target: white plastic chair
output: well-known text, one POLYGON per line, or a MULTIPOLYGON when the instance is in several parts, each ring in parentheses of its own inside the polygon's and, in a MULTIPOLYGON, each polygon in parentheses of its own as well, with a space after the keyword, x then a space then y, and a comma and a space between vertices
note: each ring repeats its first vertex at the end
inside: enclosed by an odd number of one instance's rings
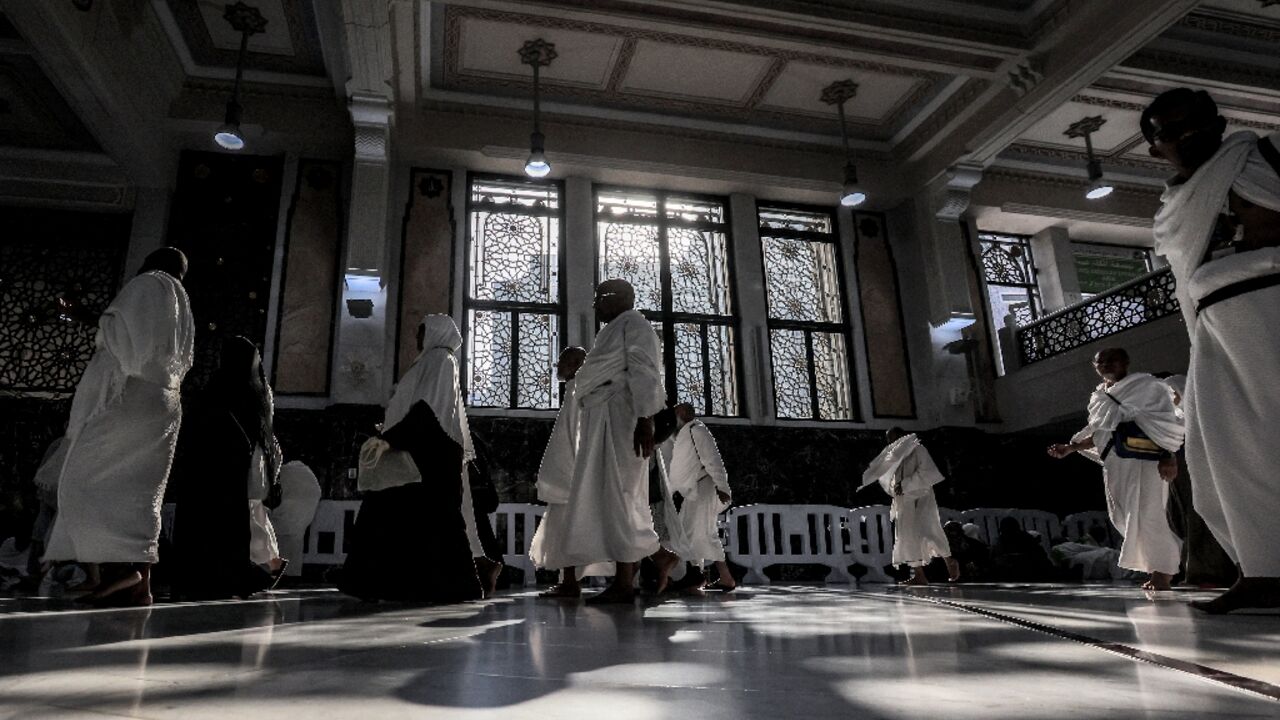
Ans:
POLYGON ((769 579, 762 573, 766 567, 777 564, 817 564, 829 567, 828 582, 854 582, 847 569, 851 560, 842 537, 847 515, 845 509, 827 505, 769 505, 758 504, 735 507, 728 511, 729 545, 726 549, 727 557, 748 570, 744 580, 749 583, 769 584, 769 579))
POLYGON ((303 550, 303 564, 340 565, 344 562, 349 548, 348 533, 354 526, 361 504, 360 500, 322 500, 317 507, 314 518, 304 537, 303 550))
POLYGON ((536 585, 535 569, 528 553, 533 536, 546 511, 546 506, 522 503, 504 503, 499 505, 497 510, 489 515, 490 522, 499 541, 504 548, 503 564, 523 570, 524 586, 529 587, 536 585))
POLYGON ((892 564, 893 542, 893 530, 890 518, 890 506, 877 505, 850 509, 847 515, 847 523, 850 535, 851 553, 853 561, 867 568, 867 573, 861 581, 876 583, 890 583, 894 580, 886 573, 884 568, 892 564))

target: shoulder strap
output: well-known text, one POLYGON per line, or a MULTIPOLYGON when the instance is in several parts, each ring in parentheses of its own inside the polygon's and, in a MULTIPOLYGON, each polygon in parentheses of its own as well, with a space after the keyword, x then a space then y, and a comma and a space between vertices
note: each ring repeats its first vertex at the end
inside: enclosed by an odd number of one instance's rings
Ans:
POLYGON ((1277 174, 1280 175, 1280 152, 1271 141, 1270 137, 1263 137, 1258 139, 1258 148, 1263 157, 1277 174))

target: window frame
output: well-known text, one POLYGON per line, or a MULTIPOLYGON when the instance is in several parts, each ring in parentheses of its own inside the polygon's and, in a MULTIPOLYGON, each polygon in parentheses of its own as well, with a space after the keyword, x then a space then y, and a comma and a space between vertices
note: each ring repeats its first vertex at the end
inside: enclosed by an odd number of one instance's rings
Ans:
POLYGON ((761 273, 765 302, 766 326, 766 343, 768 347, 770 370, 770 387, 773 398, 775 419, 785 422, 810 422, 833 423, 862 421, 861 400, 856 372, 848 286, 845 271, 838 210, 826 206, 756 200, 756 224, 761 256, 761 273), (768 236, 812 242, 830 243, 834 247, 836 273, 842 322, 838 323, 773 318, 770 311, 768 272, 764 243, 768 236), (776 330, 797 330, 804 333, 811 416, 802 418, 783 416, 778 413, 778 396, 772 340, 772 331, 776 330), (842 335, 845 345, 845 373, 849 389, 849 418, 824 418, 820 416, 816 366, 813 345, 814 332, 842 335), (830 220, 832 231, 828 234, 816 232, 764 227, 760 219, 761 212, 768 210, 786 211, 826 215, 830 220))
POLYGON ((675 355, 676 347, 675 326, 681 323, 698 325, 701 344, 704 412, 699 412, 700 417, 720 419, 741 419, 749 417, 743 385, 743 351, 738 282, 732 223, 732 211, 730 197, 709 194, 595 183, 592 190, 592 217, 595 253, 594 272, 596 285, 608 278, 600 277, 604 257, 600 227, 601 222, 618 217, 600 213, 600 194, 632 194, 652 197, 659 203, 653 223, 658 228, 660 293, 662 309, 656 310, 637 309, 648 321, 662 325, 661 344, 666 395, 669 405, 680 403, 675 355), (730 315, 716 315, 675 311, 670 258, 668 228, 674 226, 701 230, 710 229, 723 233, 725 240, 725 261, 730 315), (735 415, 720 415, 712 412, 710 352, 708 341, 709 326, 729 327, 732 334, 735 415), (725 218, 721 223, 697 222, 674 220, 666 216, 666 202, 672 198, 720 204, 725 218))
POLYGON ((1020 288, 1026 291, 1032 322, 1045 315, 1039 284, 1039 270, 1034 257, 1034 252, 1031 246, 1031 236, 1012 233, 1007 233, 977 229, 978 252, 978 265, 984 283, 988 289, 986 300, 989 313, 993 310, 990 306, 991 302, 989 288, 994 287, 1020 288), (1016 245, 1022 247, 1027 254, 1027 266, 1030 272, 1029 283, 1016 283, 994 282, 987 277, 986 268, 983 258, 984 253, 983 242, 992 242, 1002 245, 1016 245), (1000 239, 991 240, 987 238, 1008 238, 1017 242, 1000 239))
MULTIPOLYGON (((551 179, 536 180, 521 176, 469 171, 466 176, 464 212, 466 217, 463 239, 463 258, 461 320, 463 343, 460 353, 460 389, 468 409, 558 412, 561 400, 559 392, 553 390, 551 394, 556 398, 556 406, 544 408, 519 405, 519 315, 545 314, 557 318, 557 327, 563 347, 567 320, 566 211, 565 184, 563 180, 551 179), (535 212, 508 213, 527 215, 534 217, 555 217, 557 221, 557 301, 553 303, 537 303, 473 299, 471 295, 473 236, 473 216, 478 205, 473 198, 473 187, 477 183, 493 182, 525 185, 531 187, 551 187, 556 189, 558 205, 554 215, 535 212), (508 315, 511 323, 510 376, 506 406, 475 405, 470 402, 470 385, 472 374, 469 363, 468 342, 470 335, 470 315, 472 311, 502 312, 508 315)), ((552 369, 556 358, 552 358, 552 369)))

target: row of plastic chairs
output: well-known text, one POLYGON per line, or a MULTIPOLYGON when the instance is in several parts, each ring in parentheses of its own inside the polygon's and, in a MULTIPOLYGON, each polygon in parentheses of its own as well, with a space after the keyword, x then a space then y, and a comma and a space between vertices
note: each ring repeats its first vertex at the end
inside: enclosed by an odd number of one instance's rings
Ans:
MULTIPOLYGON (((848 509, 827 505, 748 505, 731 508, 722 527, 728 559, 748 569, 745 582, 767 584, 764 568, 780 564, 805 564, 824 565, 830 568, 827 582, 854 582, 848 568, 860 564, 866 571, 861 580, 867 582, 891 582, 885 569, 892 564, 893 533, 889 507, 882 505, 848 509)), ((1111 545, 1118 544, 1119 537, 1103 512, 1076 513, 1061 519, 1046 511, 1018 509, 977 509, 962 511, 939 508, 941 522, 954 521, 976 524, 984 541, 990 544, 998 539, 1000 522, 1006 518, 1014 518, 1025 531, 1036 533, 1047 552, 1054 537, 1083 537, 1095 524, 1105 528, 1111 545)))
MULTIPOLYGON (((848 509, 827 505, 755 505, 733 507, 721 516, 720 528, 728 559, 747 569, 746 582, 769 583, 763 569, 776 564, 813 564, 829 566, 828 582, 854 582, 848 568, 856 564, 865 567, 864 582, 890 582, 884 569, 892 563, 893 534, 888 505, 848 509)), ((1102 511, 1071 514, 1062 519, 1047 511, 1014 509, 977 509, 961 511, 940 508, 941 520, 976 524, 986 542, 996 541, 1001 519, 1015 517, 1024 530, 1037 532, 1047 551, 1051 538, 1062 536, 1074 538, 1085 536, 1094 525, 1106 528, 1112 545, 1119 544, 1119 536, 1102 511)), ((359 500, 322 500, 301 543, 302 564, 339 565, 345 560, 360 504, 359 500)), ((489 517, 504 552, 504 563, 522 571, 526 587, 536 584, 534 569, 528 555, 529 544, 546 510, 545 506, 520 503, 503 503, 489 517)), ((166 533, 172 528, 173 506, 164 507, 166 533)))

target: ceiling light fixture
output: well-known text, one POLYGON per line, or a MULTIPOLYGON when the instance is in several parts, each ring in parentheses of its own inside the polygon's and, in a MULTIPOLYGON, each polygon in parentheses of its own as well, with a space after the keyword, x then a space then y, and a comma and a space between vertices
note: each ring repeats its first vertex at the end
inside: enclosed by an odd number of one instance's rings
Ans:
POLYGON ((846 207, 856 207, 866 202, 867 194, 858 182, 857 173, 849 143, 844 107, 846 102, 856 96, 858 85, 852 80, 843 80, 832 83, 823 90, 820 98, 822 102, 836 107, 839 116, 840 126, 846 162, 844 169, 843 184, 839 203, 846 207))
POLYGON ((533 131, 530 137, 530 153, 524 168, 526 175, 533 178, 543 178, 551 172, 551 166, 545 155, 545 138, 540 128, 540 68, 549 65, 557 56, 555 45, 539 38, 525 42, 518 52, 522 63, 532 67, 533 75, 533 111, 534 122, 533 131))
POLYGON ((1114 187, 1103 179, 1103 174, 1100 162, 1095 155, 1091 139, 1091 135, 1102 127, 1106 121, 1102 116, 1084 117, 1072 124, 1064 133, 1069 138, 1083 137, 1085 142, 1087 157, 1087 170, 1089 185, 1086 190, 1085 197, 1090 200, 1096 200, 1107 197, 1114 191, 1114 187))
POLYGON ((237 151, 244 148, 245 142, 240 126, 242 110, 239 100, 239 93, 249 36, 265 31, 267 21, 256 8, 241 2, 224 6, 223 18, 242 36, 237 58, 235 79, 232 98, 227 102, 224 123, 214 132, 214 140, 221 147, 228 150, 237 151))

